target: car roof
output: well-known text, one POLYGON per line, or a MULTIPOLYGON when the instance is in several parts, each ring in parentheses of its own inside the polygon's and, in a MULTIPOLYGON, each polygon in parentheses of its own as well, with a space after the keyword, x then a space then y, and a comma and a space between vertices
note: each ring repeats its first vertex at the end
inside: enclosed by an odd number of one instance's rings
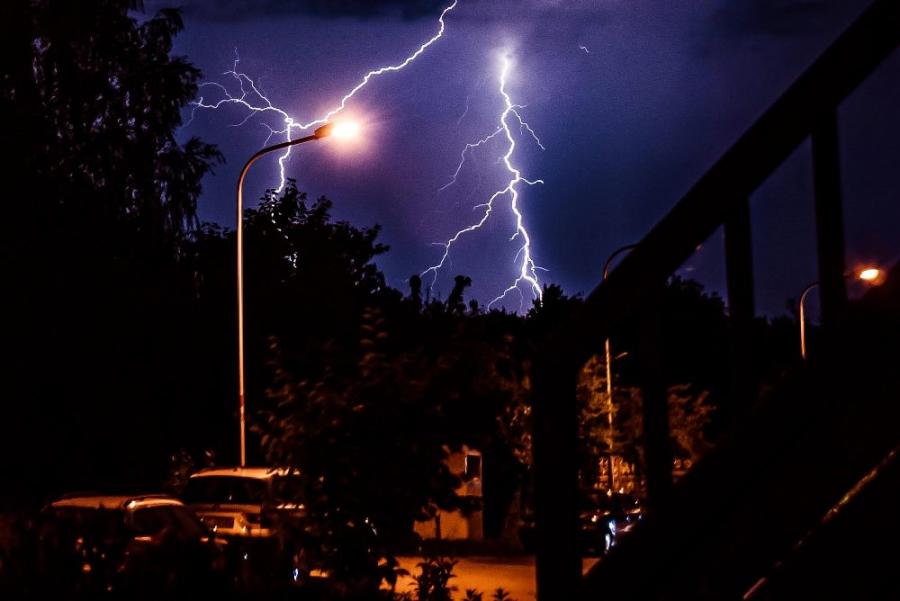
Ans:
POLYGON ((183 506, 182 502, 168 495, 79 495, 62 497, 49 505, 54 508, 63 507, 69 507, 112 510, 137 509, 160 506, 183 506))
POLYGON ((217 467, 202 470, 191 475, 190 479, 210 477, 239 477, 262 480, 269 480, 276 476, 284 476, 289 474, 290 470, 284 468, 262 467, 217 467))

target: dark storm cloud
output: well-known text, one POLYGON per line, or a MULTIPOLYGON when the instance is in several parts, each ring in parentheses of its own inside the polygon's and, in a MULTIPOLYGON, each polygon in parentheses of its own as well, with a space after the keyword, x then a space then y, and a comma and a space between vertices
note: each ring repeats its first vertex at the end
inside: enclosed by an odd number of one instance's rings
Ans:
MULTIPOLYGON (((144 0, 145 11, 151 14, 164 7, 180 7, 185 16, 192 19, 211 22, 233 22, 250 21, 262 18, 310 15, 325 18, 354 17, 359 18, 400 18, 409 20, 436 16, 454 0, 255 0, 251 3, 244 0, 144 0)), ((611 7, 615 7, 619 0, 459 0, 460 9, 476 6, 477 19, 484 21, 502 19, 507 21, 523 18, 545 19, 552 16, 569 18, 575 15, 587 22, 593 22, 597 16, 605 17, 611 7)), ((456 10, 455 18, 461 18, 456 10)))
POLYGON ((324 17, 363 17, 398 16, 408 19, 423 17, 439 13, 447 4, 446 0, 260 0, 249 3, 244 0, 175 0, 171 2, 153 2, 153 4, 172 4, 181 6, 185 16, 214 21, 240 21, 269 16, 283 16, 303 14, 324 17))
POLYGON ((701 27, 694 29, 695 51, 702 56, 719 53, 746 39, 767 37, 773 40, 780 39, 784 41, 821 38, 830 41, 868 4, 870 0, 716 0, 701 27))
POLYGON ((723 0, 713 15, 714 24, 718 30, 725 34, 741 34, 796 35, 818 30, 826 21, 835 3, 824 0, 723 0))

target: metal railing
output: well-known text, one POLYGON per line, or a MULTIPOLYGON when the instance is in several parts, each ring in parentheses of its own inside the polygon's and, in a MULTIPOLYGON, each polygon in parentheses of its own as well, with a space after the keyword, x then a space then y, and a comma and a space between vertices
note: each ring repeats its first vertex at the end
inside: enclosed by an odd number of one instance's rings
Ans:
POLYGON ((587 298, 579 314, 555 334, 535 370, 534 453, 537 530, 537 589, 539 599, 576 599, 582 564, 576 547, 577 425, 575 402, 577 367, 593 353, 614 322, 638 318, 640 325, 639 347, 643 378, 646 471, 649 512, 665 506, 671 490, 671 450, 669 444, 666 385, 662 378, 657 290, 719 227, 724 227, 729 316, 731 323, 731 395, 735 401, 747 403, 756 396, 752 373, 750 329, 754 314, 749 197, 806 138, 811 138, 815 202, 818 265, 824 337, 839 327, 846 302, 844 252, 837 109, 841 102, 868 77, 900 43, 900 0, 876 0, 796 81, 701 178, 587 298))

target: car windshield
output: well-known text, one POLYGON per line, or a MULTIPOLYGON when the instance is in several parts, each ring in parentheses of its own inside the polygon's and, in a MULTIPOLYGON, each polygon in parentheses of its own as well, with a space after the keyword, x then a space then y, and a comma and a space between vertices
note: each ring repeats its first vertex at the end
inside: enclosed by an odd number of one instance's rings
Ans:
POLYGON ((608 510, 610 505, 608 496, 604 493, 591 491, 583 494, 580 499, 580 506, 582 510, 608 510))
POLYGON ((148 507, 135 510, 133 516, 133 526, 138 535, 154 536, 166 531, 176 533, 185 538, 200 538, 205 534, 203 526, 191 512, 185 507, 173 505, 166 505, 162 506, 148 507))
POLYGON ((620 511, 626 512, 639 511, 641 507, 639 499, 633 496, 626 494, 617 493, 613 495, 611 500, 615 507, 620 511))
POLYGON ((626 494, 616 493, 609 495, 604 492, 594 491, 584 492, 581 498, 582 510, 600 511, 614 513, 626 513, 640 509, 639 501, 635 497, 626 494))
POLYGON ((117 539, 122 536, 124 529, 123 519, 124 515, 121 510, 97 508, 75 507, 54 507, 48 514, 47 526, 53 528, 61 533, 65 532, 73 536, 79 536, 95 540, 108 540, 117 539))
POLYGON ((266 493, 266 481, 258 479, 236 476, 204 476, 190 479, 182 495, 185 502, 193 504, 260 504, 264 501, 266 493))
POLYGON ((274 478, 273 485, 273 491, 276 500, 285 503, 297 503, 302 496, 301 482, 298 476, 278 476, 274 478))

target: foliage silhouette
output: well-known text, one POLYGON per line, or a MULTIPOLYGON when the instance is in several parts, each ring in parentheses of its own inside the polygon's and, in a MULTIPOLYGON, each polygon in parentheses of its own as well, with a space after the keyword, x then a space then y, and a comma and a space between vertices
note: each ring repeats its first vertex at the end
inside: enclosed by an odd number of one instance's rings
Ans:
POLYGON ((4 162, 6 181, 21 181, 29 191, 6 205, 1 250, 9 284, 7 299, 12 320, 7 345, 16 350, 5 367, 9 407, 0 435, 0 454, 11 485, 4 487, 0 503, 13 497, 40 496, 55 488, 96 486, 118 475, 121 486, 162 475, 169 438, 184 437, 184 426, 196 407, 201 413, 206 392, 194 381, 194 357, 202 355, 192 303, 191 273, 185 258, 187 236, 196 222, 196 203, 202 179, 220 157, 214 148, 194 139, 181 144, 175 136, 185 104, 195 95, 199 71, 183 59, 171 57, 172 40, 182 26, 177 11, 164 11, 139 23, 130 11, 140 5, 122 0, 91 0, 75 3, 52 0, 12 0, 3 3, 0 21, 3 87, 0 93, 0 134, 5 147, 17 149, 4 162))

